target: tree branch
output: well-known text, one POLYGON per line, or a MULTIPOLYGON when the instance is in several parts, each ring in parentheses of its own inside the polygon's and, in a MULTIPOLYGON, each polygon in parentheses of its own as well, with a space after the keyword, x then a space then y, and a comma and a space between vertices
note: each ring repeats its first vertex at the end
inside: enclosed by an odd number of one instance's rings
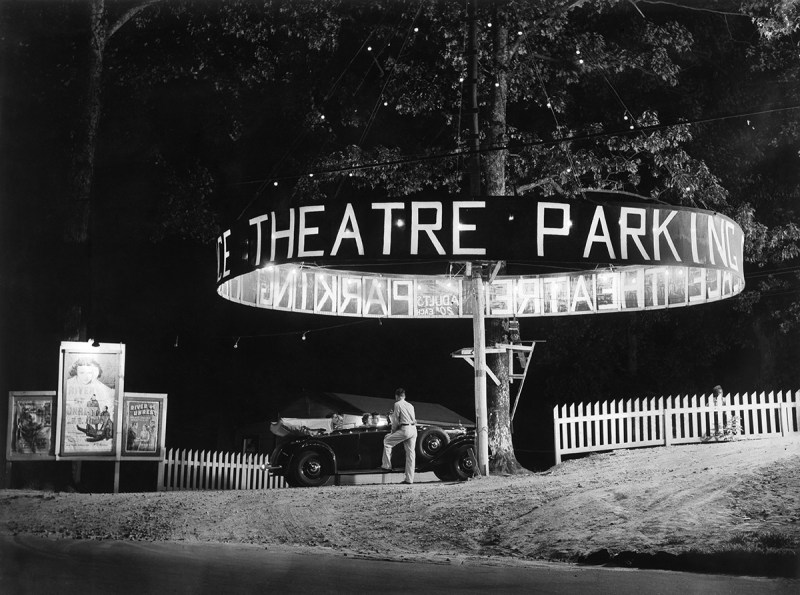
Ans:
POLYGON ((704 12, 709 12, 714 14, 730 16, 740 16, 750 18, 750 15, 742 13, 723 11, 706 8, 685 5, 677 2, 672 2, 664 0, 637 0, 635 2, 653 5, 666 5, 683 9, 704 12))
POLYGON ((650 197, 635 193, 622 190, 611 189, 595 188, 578 188, 579 193, 588 192, 605 193, 623 195, 637 198, 641 200, 654 201, 662 203, 664 202, 656 198, 650 197))
POLYGON ((522 194, 526 192, 535 188, 543 186, 549 184, 554 186, 558 191, 563 193, 563 188, 558 184, 551 178, 545 178, 535 182, 516 187, 516 193, 522 194))
POLYGON ((162 0, 146 0, 141 4, 131 8, 120 16, 113 24, 109 26, 106 35, 106 39, 110 38, 123 26, 132 19, 139 13, 150 6, 162 0))

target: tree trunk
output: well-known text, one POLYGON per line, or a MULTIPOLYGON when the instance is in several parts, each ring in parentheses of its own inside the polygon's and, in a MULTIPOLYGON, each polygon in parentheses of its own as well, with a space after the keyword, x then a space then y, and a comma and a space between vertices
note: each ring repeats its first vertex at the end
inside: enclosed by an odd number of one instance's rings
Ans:
POLYGON ((775 369, 775 357, 773 351, 774 342, 765 328, 762 315, 756 314, 753 318, 752 328, 758 350, 759 356, 758 381, 762 384, 775 378, 776 374, 775 369))
MULTIPOLYGON (((525 471, 516 459, 512 441, 510 409, 511 405, 508 359, 504 353, 487 355, 487 365, 499 380, 499 386, 489 381, 487 389, 488 426, 490 457, 490 473, 499 474, 521 473, 525 471)), ((492 20, 492 71, 495 77, 491 82, 491 98, 487 132, 487 144, 490 149, 504 144, 506 140, 507 83, 507 73, 509 57, 508 44, 508 20, 504 4, 495 4, 492 20)), ((489 150, 484 157, 487 196, 504 196, 505 190, 507 150, 489 150)), ((507 321, 500 319, 487 319, 487 344, 508 343, 507 330, 507 321)), ((503 262, 500 270, 504 270, 503 262)))
POLYGON ((93 0, 91 6, 91 16, 87 67, 85 83, 85 96, 79 121, 75 133, 76 139, 71 170, 71 186, 69 195, 68 216, 65 221, 64 235, 67 241, 80 244, 89 242, 89 224, 91 213, 91 196, 94 173, 97 134, 102 107, 101 102, 101 80, 103 68, 103 58, 106 42, 104 0, 93 0))
POLYGON ((81 113, 75 132, 75 139, 63 231, 63 236, 68 246, 66 254, 70 260, 67 266, 73 286, 70 294, 64 321, 64 330, 67 337, 73 340, 87 340, 92 295, 91 252, 92 194, 98 129, 102 108, 101 85, 104 53, 107 39, 104 0, 93 0, 90 7, 90 24, 84 99, 81 113))

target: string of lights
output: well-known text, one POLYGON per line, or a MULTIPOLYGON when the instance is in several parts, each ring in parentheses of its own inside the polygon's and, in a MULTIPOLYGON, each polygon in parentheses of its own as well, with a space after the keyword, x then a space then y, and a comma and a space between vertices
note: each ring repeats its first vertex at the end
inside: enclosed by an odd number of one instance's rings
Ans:
MULTIPOLYGON (((522 28, 518 33, 527 49, 538 81, 546 99, 546 104, 554 121, 557 130, 560 135, 562 128, 551 99, 547 90, 540 70, 536 60, 536 56, 529 45, 528 36, 526 31, 522 28)), ((579 179, 571 150, 569 144, 565 144, 565 153, 569 162, 570 166, 567 171, 572 177, 579 188, 582 186, 579 179)), ((580 56, 581 52, 580 49, 576 49, 576 55, 580 56)), ((522 22, 517 12, 517 21, 522 22)), ((580 63, 583 63, 583 59, 579 57, 580 63)), ((581 194, 586 198, 582 190, 581 194)))
MULTIPOLYGON (((381 88, 378 96, 358 143, 359 147, 364 142, 373 124, 381 105, 388 106, 388 101, 384 100, 383 96, 387 87, 391 81, 396 70, 393 68, 389 73, 381 88)), ((419 30, 415 27, 415 23, 422 10, 424 0, 421 0, 417 11, 407 29, 404 39, 397 56, 396 61, 400 62, 404 51, 413 33, 419 30)))
MULTIPOLYGON (((273 186, 278 186, 278 182, 275 178, 274 174, 296 149, 311 130, 310 126, 306 124, 295 137, 291 144, 280 158, 272 167, 270 176, 262 180, 253 197, 245 206, 237 218, 241 218, 246 211, 259 196, 264 192, 271 181, 273 186)), ((364 39, 362 43, 352 56, 339 75, 333 82, 322 100, 323 106, 331 99, 355 61, 362 52, 376 32, 382 25, 386 17, 386 12, 375 28, 370 31, 364 39)), ((365 80, 369 69, 365 69, 362 80, 365 80)), ((320 119, 325 120, 325 115, 322 114, 320 119)))
POLYGON ((294 180, 313 175, 325 176, 382 167, 404 165, 429 161, 442 160, 500 151, 511 151, 525 147, 546 146, 617 136, 633 133, 656 131, 683 126, 704 124, 734 119, 746 118, 800 109, 800 104, 742 112, 711 117, 702 117, 670 123, 662 123, 642 126, 633 130, 629 128, 616 130, 578 134, 560 138, 521 142, 512 142, 475 149, 458 149, 454 151, 422 155, 415 155, 389 160, 359 164, 352 164, 321 169, 311 172, 292 174, 274 177, 242 181, 231 185, 248 185, 272 182, 277 186, 280 181, 294 180))

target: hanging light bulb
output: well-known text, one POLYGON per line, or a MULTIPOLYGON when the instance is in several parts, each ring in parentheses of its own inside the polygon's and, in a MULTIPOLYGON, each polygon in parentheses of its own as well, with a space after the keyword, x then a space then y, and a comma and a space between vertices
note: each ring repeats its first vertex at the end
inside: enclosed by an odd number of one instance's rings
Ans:
POLYGON ((176 337, 174 345, 175 348, 178 348, 179 344, 179 335, 176 335, 176 337))
POLYGON ((301 339, 301 340, 306 341, 307 337, 307 335, 308 331, 304 332, 303 333, 301 339))
POLYGON ((234 349, 238 349, 239 341, 240 341, 240 337, 237 337, 237 338, 233 347, 234 349))
POLYGON ((276 181, 274 181, 273 184, 274 186, 278 186, 278 182, 276 181))

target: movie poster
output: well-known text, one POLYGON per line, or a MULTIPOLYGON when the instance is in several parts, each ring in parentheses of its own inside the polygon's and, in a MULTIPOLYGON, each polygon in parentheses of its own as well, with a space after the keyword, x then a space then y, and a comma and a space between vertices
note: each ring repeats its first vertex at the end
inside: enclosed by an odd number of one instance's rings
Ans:
POLYGON ((117 454, 118 410, 124 373, 124 345, 118 344, 94 347, 78 343, 62 343, 60 402, 62 406, 60 417, 60 456, 101 456, 117 454))
POLYGON ((9 392, 9 423, 7 460, 54 458, 54 415, 55 391, 43 391, 39 392, 9 392))
POLYGON ((123 396, 123 435, 122 456, 126 457, 159 458, 163 455, 164 433, 166 417, 166 395, 159 395, 140 393, 130 393, 123 396))

